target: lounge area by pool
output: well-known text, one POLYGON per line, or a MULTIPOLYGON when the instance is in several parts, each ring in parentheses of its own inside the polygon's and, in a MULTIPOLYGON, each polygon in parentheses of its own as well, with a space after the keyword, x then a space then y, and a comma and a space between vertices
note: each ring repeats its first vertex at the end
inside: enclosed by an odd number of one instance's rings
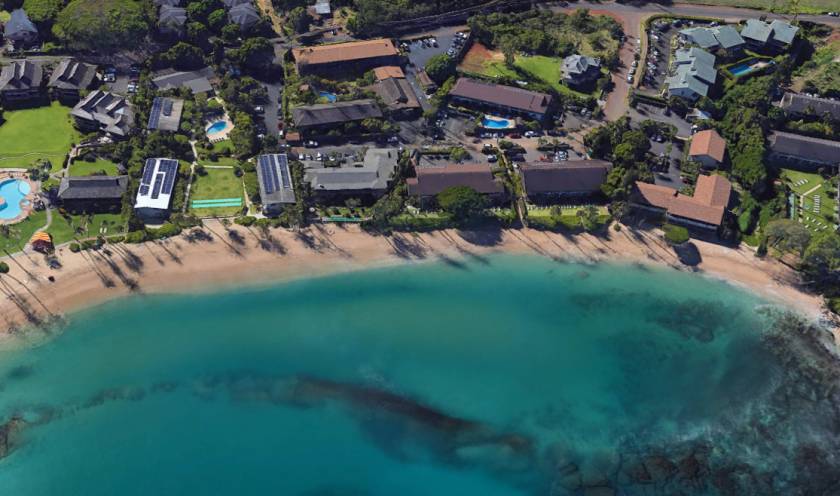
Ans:
POLYGON ((321 98, 325 98, 329 103, 333 103, 337 101, 337 96, 336 94, 325 91, 319 91, 317 95, 321 98))
POLYGON ((208 140, 212 142, 217 142, 226 139, 234 126, 229 117, 225 114, 224 116, 213 121, 209 122, 205 130, 208 140))
POLYGON ((727 70, 730 74, 736 77, 740 77, 765 68, 775 64, 772 60, 768 61, 757 59, 753 59, 731 66, 727 70))
POLYGON ((513 129, 516 125, 515 121, 513 120, 490 115, 485 115, 482 121, 482 127, 489 129, 513 129))
POLYGON ((0 222, 17 220, 26 213, 26 208, 30 204, 26 197, 31 191, 31 187, 28 181, 21 179, 2 179, 0 182, 0 222))
POLYGON ((217 121, 213 123, 206 129, 207 134, 213 133, 217 133, 222 131, 226 129, 227 125, 227 122, 223 121, 217 121))

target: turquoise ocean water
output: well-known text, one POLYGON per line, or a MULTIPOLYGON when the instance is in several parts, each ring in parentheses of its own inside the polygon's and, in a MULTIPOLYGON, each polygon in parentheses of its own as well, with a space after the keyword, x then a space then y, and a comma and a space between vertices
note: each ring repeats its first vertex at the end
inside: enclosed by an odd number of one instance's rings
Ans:
MULTIPOLYGON (((718 282, 687 274, 628 266, 563 264, 539 258, 502 257, 392 268, 207 295, 138 296, 74 314, 62 334, 37 347, 0 353, 0 420, 22 414, 27 423, 9 456, 0 461, 0 486, 4 495, 277 494, 311 496, 344 495, 496 495, 571 494, 587 485, 619 486, 630 457, 641 457, 648 446, 668 446, 696 439, 724 438, 738 427, 737 419, 762 407, 784 377, 778 362, 760 343, 765 321, 759 299, 718 282)), ((760 446, 719 445, 736 456, 762 456, 760 446)), ((708 487, 684 494, 715 494, 708 487)))

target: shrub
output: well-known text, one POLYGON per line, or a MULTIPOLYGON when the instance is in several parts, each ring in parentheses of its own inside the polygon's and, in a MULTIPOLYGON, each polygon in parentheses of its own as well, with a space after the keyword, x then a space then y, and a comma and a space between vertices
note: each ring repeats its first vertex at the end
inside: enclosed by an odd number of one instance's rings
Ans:
POLYGON ((146 231, 140 230, 138 231, 129 232, 125 237, 125 243, 142 243, 147 239, 147 235, 146 231))
POLYGON ((241 217, 237 217, 234 222, 239 225, 246 226, 246 227, 251 226, 257 221, 256 217, 250 216, 243 216, 241 217))
POLYGON ((666 224, 662 227, 665 234, 665 238, 669 243, 674 244, 681 244, 687 242, 690 238, 688 231, 685 227, 673 225, 674 224, 666 224))
POLYGON ((113 236, 106 238, 106 242, 110 244, 117 244, 122 242, 125 240, 125 236, 119 235, 117 236, 113 236))
POLYGON ((10 269, 7 263, 5 262, 0 262, 0 274, 4 274, 8 273, 10 269))
POLYGON ((78 253, 80 250, 81 252, 81 245, 78 243, 74 243, 76 242, 69 244, 69 250, 73 253, 78 253))
POLYGON ((149 233, 153 239, 161 239, 170 237, 178 235, 181 231, 180 227, 176 226, 175 224, 169 223, 165 223, 159 228, 154 230, 150 230, 149 233))

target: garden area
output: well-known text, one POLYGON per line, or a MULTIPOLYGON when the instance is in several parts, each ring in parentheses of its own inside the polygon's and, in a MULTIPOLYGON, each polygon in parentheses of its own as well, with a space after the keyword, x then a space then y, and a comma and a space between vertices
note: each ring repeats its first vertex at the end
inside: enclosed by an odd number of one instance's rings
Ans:
POLYGON ((837 209, 836 187, 818 174, 802 172, 789 169, 782 169, 781 175, 788 185, 793 193, 794 199, 791 203, 793 218, 811 231, 816 232, 832 229, 837 222, 837 209))
POLYGON ((94 161, 76 160, 69 166, 69 176, 80 176, 103 175, 114 176, 119 175, 118 167, 117 164, 105 159, 98 158, 94 161))
POLYGON ((47 231, 53 238, 53 242, 56 246, 74 239, 86 239, 101 236, 105 237, 124 234, 126 221, 120 213, 87 214, 62 216, 54 211, 52 223, 47 231))
POLYGON ((528 204, 527 209, 527 215, 529 222, 536 226, 551 229, 561 228, 572 229, 583 228, 587 230, 593 230, 609 222, 610 216, 606 206, 596 205, 565 205, 539 206, 528 204))
POLYGON ((190 211, 200 217, 220 217, 239 215, 245 205, 242 179, 236 176, 234 167, 208 167, 201 170, 198 165, 190 195, 190 211))
POLYGON ((50 105, 36 108, 4 111, 3 122, 0 126, 0 168, 27 168, 38 159, 45 159, 51 161, 53 173, 61 170, 66 156, 74 142, 78 142, 80 136, 73 126, 69 108, 54 102, 50 105))

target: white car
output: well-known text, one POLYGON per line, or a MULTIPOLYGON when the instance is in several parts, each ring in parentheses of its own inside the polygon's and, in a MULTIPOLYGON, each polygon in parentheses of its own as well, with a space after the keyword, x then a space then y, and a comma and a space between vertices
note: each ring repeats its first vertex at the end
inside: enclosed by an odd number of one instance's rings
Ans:
POLYGON ((491 155, 487 155, 487 158, 488 162, 495 162, 499 159, 498 158, 495 154, 489 154, 491 155))

